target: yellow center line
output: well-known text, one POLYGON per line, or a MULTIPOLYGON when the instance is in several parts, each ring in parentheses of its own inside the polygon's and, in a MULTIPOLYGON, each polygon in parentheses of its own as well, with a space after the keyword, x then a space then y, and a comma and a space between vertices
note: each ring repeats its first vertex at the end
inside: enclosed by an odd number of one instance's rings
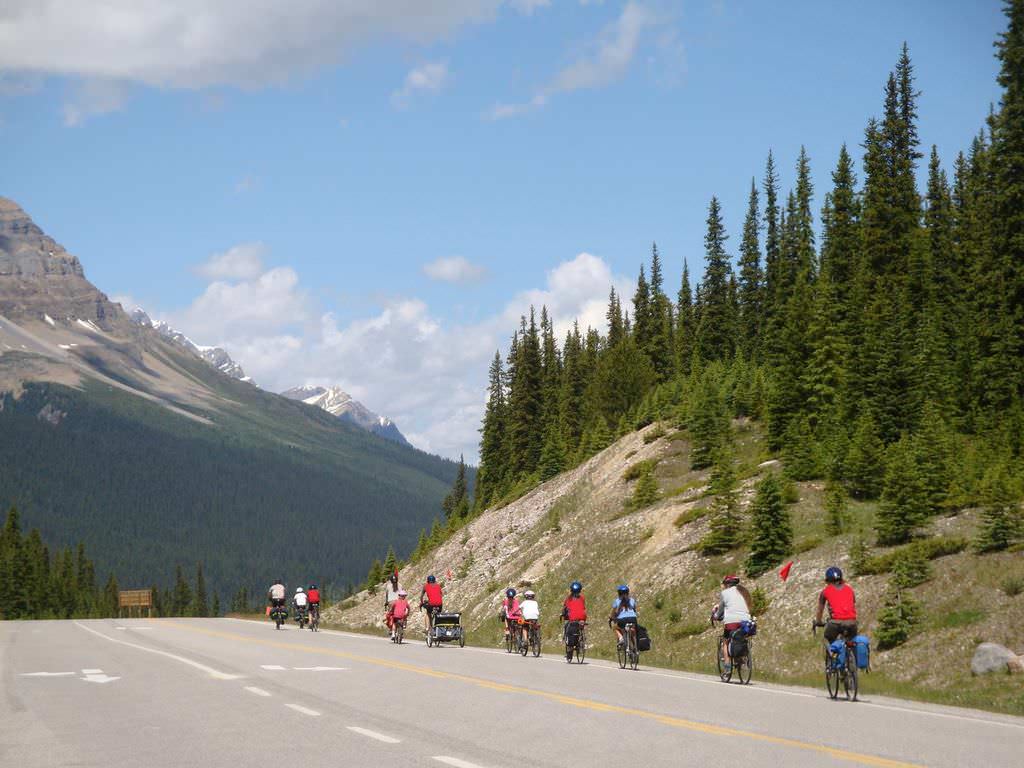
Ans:
POLYGON ((626 715, 656 722, 672 727, 713 735, 739 737, 771 744, 824 754, 837 759, 883 768, 920 768, 915 764, 849 751, 824 745, 690 720, 516 685, 500 683, 477 677, 440 671, 403 662, 384 659, 324 647, 254 638, 175 622, 162 624, 177 629, 225 639, 280 649, 313 653, 362 662, 381 667, 409 672, 438 679, 454 680, 490 690, 534 696, 577 708, 626 715))

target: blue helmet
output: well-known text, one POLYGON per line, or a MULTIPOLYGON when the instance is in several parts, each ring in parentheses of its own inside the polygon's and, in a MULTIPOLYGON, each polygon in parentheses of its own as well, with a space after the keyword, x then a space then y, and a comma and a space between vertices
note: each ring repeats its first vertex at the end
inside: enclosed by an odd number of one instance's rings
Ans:
POLYGON ((840 568, 832 566, 825 571, 825 581, 828 583, 832 583, 843 580, 843 574, 840 568))
POLYGON ((509 588, 506 590, 506 594, 507 598, 511 599, 515 597, 517 593, 515 589, 513 588, 509 588))
POLYGON ((577 594, 581 593, 583 586, 579 581, 574 581, 570 586, 570 590, 571 594, 577 595, 577 594))
POLYGON ((629 589, 628 585, 622 584, 617 587, 617 592, 620 594, 628 594, 630 590, 629 589))
POLYGON ((436 582, 436 577, 433 575, 429 575, 426 581, 431 584, 436 582))

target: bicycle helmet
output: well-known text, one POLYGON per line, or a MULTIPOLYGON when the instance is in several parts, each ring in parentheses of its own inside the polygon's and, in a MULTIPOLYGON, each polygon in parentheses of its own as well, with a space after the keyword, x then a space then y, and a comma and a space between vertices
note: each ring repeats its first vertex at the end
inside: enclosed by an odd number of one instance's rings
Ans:
POLYGON ((400 589, 397 593, 398 597, 406 597, 408 596, 408 592, 404 589, 400 589))
POLYGON ((843 574, 840 568, 832 566, 825 571, 825 581, 828 583, 832 583, 843 580, 843 574))
POLYGON ((311 584, 309 587, 310 590, 315 590, 318 588, 316 584, 311 584))
POLYGON ((524 594, 524 595, 527 599, 531 599, 535 597, 535 593, 531 590, 527 590, 524 594))
POLYGON ((583 588, 581 583, 575 580, 570 586, 570 590, 571 594, 576 595, 580 594, 583 588))
POLYGON ((727 575, 723 580, 723 585, 727 587, 735 586, 740 583, 740 578, 735 575, 727 575))
POLYGON ((436 577, 433 575, 429 575, 426 581, 431 584, 436 582, 436 577))
POLYGON ((628 594, 630 590, 629 589, 628 585, 622 584, 617 587, 618 594, 628 594))
POLYGON ((305 590, 302 589, 304 588, 300 586, 296 588, 296 594, 301 593, 305 590))
POLYGON ((506 590, 506 597, 510 599, 514 598, 517 594, 515 589, 511 588, 510 588, 506 590))

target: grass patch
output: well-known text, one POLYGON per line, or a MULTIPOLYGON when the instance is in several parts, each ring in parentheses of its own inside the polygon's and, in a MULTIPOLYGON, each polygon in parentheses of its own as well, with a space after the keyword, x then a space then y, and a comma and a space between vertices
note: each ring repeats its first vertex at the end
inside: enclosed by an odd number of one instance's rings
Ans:
POLYGON ((865 575, 877 575, 891 572, 896 564, 901 558, 910 557, 921 557, 926 560, 931 560, 941 557, 958 553, 966 549, 968 545, 968 539, 961 537, 944 537, 917 541, 897 548, 883 554, 867 558, 858 572, 865 575))
POLYGON ((673 624, 679 622, 681 618, 681 612, 677 609, 671 609, 668 615, 668 621, 673 624))
POLYGON ((680 514, 673 523, 677 528, 682 527, 688 524, 696 521, 708 515, 711 507, 705 506, 703 507, 695 507, 680 514))
POLYGON ((1002 581, 1000 587, 1005 594, 1010 597, 1014 597, 1024 592, 1024 577, 1014 576, 1009 576, 1002 581))
POLYGON ((797 554, 812 550, 820 546, 824 541, 823 537, 814 535, 804 537, 797 541, 794 548, 794 552, 797 554))
POLYGON ((664 427, 658 426, 644 433, 643 438, 642 438, 645 445, 652 443, 659 439, 666 436, 667 433, 664 427))
POLYGON ((708 628, 707 624, 699 622, 689 623, 673 629, 670 633, 672 639, 678 640, 703 634, 708 628))
POLYGON ((962 610, 942 613, 935 618, 934 625, 937 628, 953 628, 967 626, 974 624, 984 619, 986 614, 982 611, 977 609, 966 609, 962 610))
POLYGON ((635 463, 628 467, 623 474, 623 480, 630 482, 638 479, 647 471, 652 471, 657 467, 658 459, 647 459, 635 463))
POLYGON ((474 563, 474 556, 471 551, 467 558, 465 558, 459 567, 456 574, 458 579, 462 579, 466 577, 470 569, 474 563))
POLYGON ((664 495, 665 498, 670 498, 682 495, 684 495, 690 491, 704 486, 706 482, 699 479, 687 483, 679 487, 666 491, 664 495))

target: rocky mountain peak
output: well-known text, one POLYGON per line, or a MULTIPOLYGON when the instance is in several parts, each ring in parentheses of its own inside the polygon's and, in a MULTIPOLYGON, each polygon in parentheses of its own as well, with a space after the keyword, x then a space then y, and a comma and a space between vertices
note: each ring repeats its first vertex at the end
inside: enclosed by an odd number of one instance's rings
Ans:
POLYGON ((0 197, 0 314, 10 319, 29 319, 43 320, 45 316, 62 319, 80 319, 92 322, 105 330, 124 316, 121 309, 86 279, 80 261, 42 231, 20 206, 8 198, 0 197))
POLYGON ((285 397, 318 407, 343 420, 348 421, 374 434, 404 445, 408 445, 408 441, 392 421, 373 412, 338 386, 325 387, 312 385, 305 385, 286 390, 280 394, 285 397))

